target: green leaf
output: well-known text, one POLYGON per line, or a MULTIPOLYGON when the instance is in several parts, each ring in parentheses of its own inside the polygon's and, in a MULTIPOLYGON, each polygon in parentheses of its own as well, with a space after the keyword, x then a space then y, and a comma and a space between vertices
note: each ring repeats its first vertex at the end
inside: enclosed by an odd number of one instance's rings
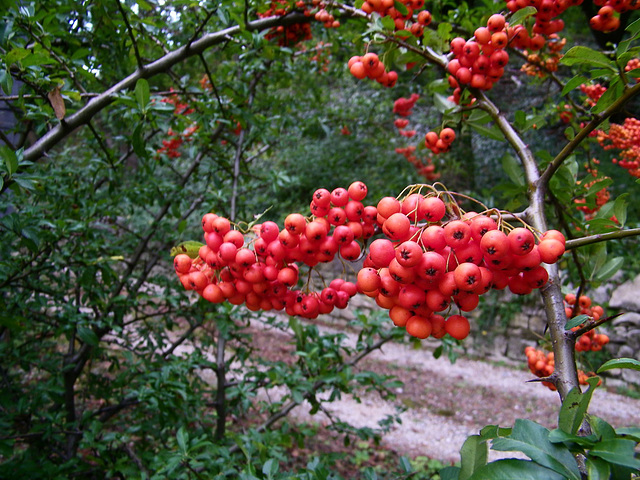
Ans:
POLYGON ((99 343, 99 339, 95 333, 91 328, 85 327, 79 327, 77 330, 77 337, 84 343, 93 347, 97 347, 99 343))
POLYGON ((176 438, 177 440, 178 445, 180 449, 183 454, 186 454, 187 450, 187 446, 189 439, 188 433, 186 431, 184 427, 185 426, 181 426, 177 432, 176 438))
POLYGON ((507 154, 502 157, 501 164, 502 162, 503 171, 508 175, 512 182, 521 187, 525 187, 524 175, 521 164, 511 155, 507 154))
POLYGON ((408 10, 406 6, 401 2, 397 0, 394 1, 394 6, 397 11, 403 16, 407 15, 408 14, 408 10))
POLYGON ((440 113, 445 113, 455 108, 456 108, 456 104, 449 100, 447 96, 440 94, 435 94, 433 98, 434 98, 434 104, 440 113))
POLYGON ((268 479, 272 479, 277 473, 279 468, 279 463, 273 459, 268 459, 264 464, 262 469, 262 473, 267 476, 268 479))
POLYGON ((497 425, 489 425, 482 428, 480 432, 481 437, 488 440, 500 437, 504 437, 510 435, 512 432, 512 428, 500 427, 497 425))
POLYGON ((170 254, 172 257, 182 253, 189 255, 192 259, 197 257, 199 253, 199 249, 205 244, 195 241, 185 241, 176 246, 171 248, 170 254))
POLYGON ((570 330, 573 328, 582 324, 590 318, 589 316, 585 314, 581 314, 574 317, 567 321, 565 325, 565 330, 570 330))
POLYGON ((552 444, 549 440, 549 430, 533 421, 521 419, 516 419, 512 434, 508 437, 495 439, 492 443, 492 449, 502 451, 521 451, 535 462, 560 474, 565 478, 580 480, 580 471, 571 452, 563 445, 552 444))
POLYGON ((589 448, 596 444, 599 440, 598 436, 592 435, 585 437, 583 436, 570 434, 558 428, 551 431, 549 435, 549 441, 553 443, 574 443, 584 448, 589 448))
POLYGON ((21 60, 30 54, 30 50, 23 48, 15 48, 8 52, 5 57, 4 60, 7 66, 10 66, 15 63, 21 60))
POLYGON ((146 157, 147 155, 145 144, 143 136, 143 124, 141 121, 135 128, 132 135, 132 145, 135 153, 140 157, 146 157))
POLYGON ((592 415, 588 414, 588 420, 594 435, 601 440, 612 439, 616 438, 616 433, 613 427, 607 422, 603 419, 599 417, 592 415))
POLYGON ((601 282, 609 279, 616 273, 621 269, 625 262, 625 259, 622 257, 616 257, 608 260, 604 265, 597 269, 594 273, 594 280, 601 282))
POLYGON ((608 463, 601 459, 597 458, 587 457, 586 462, 588 477, 591 480, 610 480, 610 467, 608 463))
POLYGON ((629 196, 629 193, 624 193, 617 197, 614 202, 613 211, 616 218, 621 227, 625 225, 627 217, 627 210, 628 204, 627 200, 629 196))
POLYGON ((583 84, 589 81, 588 79, 581 75, 577 75, 566 83, 561 93, 562 97, 566 95, 571 91, 583 84))
POLYGON ((605 68, 617 73, 616 64, 607 57, 607 56, 600 52, 584 46, 574 46, 566 52, 560 61, 563 64, 569 66, 580 64, 582 64, 592 68, 605 68))
POLYGON ((589 457, 597 457, 614 464, 634 469, 640 469, 640 459, 635 458, 635 451, 636 441, 625 439, 607 439, 599 443, 589 450, 589 457))
POLYGON ((640 442, 640 427, 622 427, 617 429, 616 430, 616 434, 621 436, 625 436, 628 437, 637 442, 640 442))
POLYGON ((630 45, 635 41, 637 37, 640 32, 640 18, 631 23, 624 29, 630 33, 630 37, 619 43, 616 52, 617 56, 619 57, 623 54, 628 51, 630 45))
POLYGON ((620 77, 616 77, 610 84, 608 88, 600 98, 595 106, 590 111, 595 114, 600 113, 605 110, 615 102, 622 94, 624 89, 624 84, 620 81, 620 77))
POLYGON ((13 78, 8 70, 0 71, 0 85, 6 95, 11 95, 13 88, 13 78))
POLYGON ((461 458, 461 469, 459 475, 459 480, 466 480, 479 468, 487 463, 488 455, 488 449, 487 440, 479 435, 472 435, 467 438, 460 450, 461 458))
POLYGON ((4 157, 5 163, 9 176, 13 175, 17 171, 19 163, 16 153, 12 149, 5 145, 0 148, 0 154, 4 157))
POLYGON ((518 10, 509 18, 509 26, 515 26, 519 24, 523 23, 523 21, 530 17, 535 15, 537 13, 537 9, 532 6, 528 6, 518 10))
POLYGON ((576 434, 582 424, 594 390, 597 385, 598 377, 593 377, 588 380, 590 387, 586 392, 582 393, 578 387, 571 390, 567 395, 561 406, 558 423, 558 427, 567 433, 572 434, 576 434))
POLYGON ((394 30, 395 28, 395 24, 393 19, 389 16, 386 16, 381 19, 382 26, 383 24, 384 29, 389 30, 394 30))
POLYGON ((536 463, 527 460, 517 459, 503 459, 488 464, 477 470, 469 480, 563 480, 567 478, 555 472, 536 463))
POLYGON ((614 369, 619 368, 630 369, 640 371, 640 361, 632 358, 619 358, 617 359, 613 359, 606 362, 598 369, 596 373, 600 373, 605 371, 614 369))
POLYGON ((504 140, 504 136, 500 129, 497 126, 493 125, 489 127, 479 123, 469 121, 466 123, 475 130, 482 135, 495 140, 502 141, 504 140))
POLYGON ((438 474, 440 475, 441 480, 458 480, 459 477, 460 467, 454 466, 449 466, 439 470, 438 474))
POLYGON ((146 113, 148 104, 150 99, 149 85, 146 79, 140 78, 136 83, 135 89, 134 93, 136 98, 139 109, 143 114, 146 113))

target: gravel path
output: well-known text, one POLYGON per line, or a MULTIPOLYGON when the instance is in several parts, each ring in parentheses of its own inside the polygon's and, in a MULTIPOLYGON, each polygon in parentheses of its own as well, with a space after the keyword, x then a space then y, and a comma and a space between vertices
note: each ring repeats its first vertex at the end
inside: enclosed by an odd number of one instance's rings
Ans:
MULTIPOLYGON (((386 416, 395 414, 397 405, 407 408, 400 416, 402 423, 393 427, 382 439, 386 447, 403 455, 428 457, 450 462, 459 461, 459 449, 467 436, 477 433, 486 425, 512 426, 516 418, 530 419, 550 428, 557 426, 557 415, 560 404, 558 395, 537 383, 527 383, 532 377, 524 365, 519 369, 496 365, 483 361, 460 358, 452 365, 446 358, 435 359, 429 348, 414 349, 411 345, 387 344, 379 351, 373 352, 362 363, 361 367, 385 374, 395 374, 404 384, 393 403, 372 395, 362 397, 362 404, 347 396, 326 406, 335 417, 357 426, 377 427, 377 422, 386 416)), ((640 425, 640 400, 618 395, 599 388, 593 395, 590 413, 603 418, 615 427, 640 425)), ((284 345, 288 338, 284 333, 264 330, 256 333, 254 340, 267 356, 276 344, 284 345)), ((307 407, 303 405, 292 411, 291 418, 295 421, 314 421, 324 425, 329 419, 322 413, 311 416, 307 407)), ((349 341, 355 344, 355 335, 349 334, 349 341)), ((499 458, 498 452, 491 452, 491 458, 499 458)), ((285 349, 279 349, 282 356, 285 349)))

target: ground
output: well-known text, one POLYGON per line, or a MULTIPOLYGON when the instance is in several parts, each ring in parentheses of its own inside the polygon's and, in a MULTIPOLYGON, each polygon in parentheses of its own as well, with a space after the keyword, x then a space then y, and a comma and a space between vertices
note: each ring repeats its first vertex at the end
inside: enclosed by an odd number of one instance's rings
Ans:
MULTIPOLYGON (((377 421, 396 412, 397 406, 405 410, 399 415, 402 421, 382 436, 380 446, 364 443, 354 446, 344 447, 342 441, 323 429, 330 421, 324 413, 310 415, 308 406, 302 405, 293 411, 288 421, 300 425, 315 425, 317 430, 304 446, 293 450, 292 458, 305 458, 316 453, 348 453, 352 457, 359 452, 360 457, 356 459, 360 466, 393 461, 401 456, 436 459, 447 465, 459 461, 459 449, 467 436, 477 433, 486 425, 512 426, 517 418, 529 419, 550 428, 555 428, 560 401, 558 395, 540 384, 528 382, 532 377, 523 360, 522 364, 502 365, 483 359, 460 358, 453 364, 446 358, 434 359, 432 347, 424 346, 416 350, 409 344, 385 344, 361 363, 360 368, 397 376, 405 384, 396 390, 396 399, 386 400, 377 395, 363 395, 361 403, 348 396, 326 406, 333 416, 357 426, 377 427, 377 421)), ((593 396, 590 412, 604 419, 615 426, 640 425, 640 400, 617 394, 600 387, 593 396)), ((287 360, 294 349, 287 334, 273 330, 266 331, 254 324, 254 344, 262 356, 275 360, 287 360)), ((347 477, 354 464, 342 465, 338 460, 338 466, 347 477)), ((492 451, 490 458, 512 455, 492 451)), ((352 342, 355 337, 349 333, 352 342)))

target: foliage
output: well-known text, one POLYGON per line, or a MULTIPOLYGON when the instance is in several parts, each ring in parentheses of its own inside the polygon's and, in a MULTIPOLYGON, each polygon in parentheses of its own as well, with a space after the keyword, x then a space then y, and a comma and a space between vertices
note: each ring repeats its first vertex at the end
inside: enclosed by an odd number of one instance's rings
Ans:
MULTIPOLYGON (((609 138, 637 106, 637 72, 630 61, 638 56, 640 24, 634 11, 620 14, 622 28, 590 38, 575 7, 566 11, 570 49, 536 79, 525 72, 540 71, 520 49, 491 91, 466 89, 456 101, 444 76, 451 40, 458 35, 469 39, 499 6, 491 2, 434 2, 429 8, 436 22, 417 36, 398 29, 390 16, 364 13, 365 2, 327 6, 340 20, 341 28, 328 28, 312 19, 317 3, 156 0, 18 1, 0 1, 4 21, 0 28, 0 83, 8 126, 1 131, 0 166, 0 419, 0 476, 26 478, 196 478, 202 475, 224 478, 340 478, 323 459, 314 459, 294 473, 282 472, 290 445, 304 443, 308 431, 296 431, 281 419, 302 403, 317 412, 342 395, 393 394, 394 379, 355 369, 356 362, 388 341, 401 341, 404 331, 392 328, 384 315, 357 314, 348 328, 358 333, 356 345, 313 324, 223 304, 217 306, 184 293, 171 268, 171 248, 193 238, 204 212, 214 211, 243 226, 283 218, 292 211, 307 211, 309 193, 321 186, 329 189, 365 179, 372 199, 395 194, 415 181, 416 172, 395 149, 413 145, 418 156, 431 159, 445 184, 487 203, 528 216, 535 230, 545 231, 548 218, 555 218, 576 252, 562 263, 563 277, 585 288, 608 280, 625 264, 628 276, 638 264, 632 253, 638 238, 596 244, 598 234, 613 239, 638 234, 638 189, 627 172, 610 162, 615 152, 603 151, 595 135, 609 138), (353 80, 345 66, 353 54, 372 50, 400 74, 395 89, 353 80), (420 97, 410 122, 419 134, 412 140, 399 136, 394 123, 393 101, 413 94, 420 97), (451 150, 432 157, 421 138, 447 127, 459 131, 451 150), (313 38, 298 44, 285 35, 308 25, 313 38), (581 85, 600 82, 599 98, 587 98, 581 85), (279 5, 293 11, 286 15, 265 16, 279 5)), ((588 471, 596 478, 622 478, 638 466, 632 449, 638 440, 636 430, 612 428, 586 413, 590 391, 579 393, 573 359, 552 377, 566 403, 576 397, 580 412, 562 407, 559 429, 551 431, 522 420, 509 430, 488 428, 464 444, 462 466, 441 471, 441 478, 477 478, 500 471, 575 478, 588 471), (487 463, 482 450, 490 440, 495 449, 519 448, 532 459, 487 463), (585 456, 586 466, 571 463, 575 453, 585 456), (584 418, 592 433, 577 431, 584 418)), ((566 316, 562 308, 549 315, 549 330, 558 357, 570 358, 575 339, 565 333, 566 316)), ((337 420, 330 427, 349 440, 374 440, 396 420, 392 415, 380 429, 358 429, 337 420)), ((546 305, 561 304, 559 271, 551 269, 553 285, 542 293, 546 305)), ((396 478, 420 478, 422 468, 402 457, 396 478)), ((509 18, 533 32, 536 11, 524 9, 509 18)), ((637 367, 633 359, 620 359, 602 368, 637 367)), ((362 478, 384 478, 385 473, 367 466, 362 478)), ((450 338, 437 353, 454 354, 450 338)), ((396 11, 406 10, 405 2, 395 2, 396 11)))

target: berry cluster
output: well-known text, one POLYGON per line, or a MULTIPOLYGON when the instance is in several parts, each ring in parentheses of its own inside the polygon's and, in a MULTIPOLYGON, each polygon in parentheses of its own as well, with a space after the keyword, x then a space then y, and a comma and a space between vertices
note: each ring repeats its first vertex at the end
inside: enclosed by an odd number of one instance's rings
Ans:
MULTIPOLYGON (((427 180, 432 181, 439 179, 440 174, 435 172, 435 168, 432 158, 428 157, 424 159, 419 158, 415 153, 416 147, 412 145, 405 147, 399 147, 395 149, 396 153, 402 154, 415 168, 417 172, 427 180)), ((407 98, 398 98, 394 103, 393 112, 402 117, 407 117, 411 115, 414 106, 420 95, 414 94, 407 98)), ((409 124, 408 118, 397 118, 393 123, 398 130, 399 134, 408 138, 412 138, 417 134, 416 130, 405 130, 409 124)))
POLYGON ((629 60, 624 70, 628 73, 632 73, 632 77, 634 78, 636 82, 640 81, 640 58, 636 58, 629 60))
POLYGON ((425 146, 431 150, 435 155, 448 151, 456 136, 455 131, 451 128, 447 127, 442 129, 439 134, 433 131, 428 132, 425 136, 425 146))
MULTIPOLYGON (((554 354, 553 352, 546 353, 531 346, 525 347, 525 354, 527 358, 528 367, 533 374, 540 378, 546 378, 553 374, 555 369, 554 354)), ((588 385, 587 379, 596 375, 594 372, 586 373, 582 370, 578 369, 578 379, 580 385, 588 385)), ((555 385, 548 381, 540 382, 554 392, 556 389, 555 385)))
MULTIPOLYGON (((557 71, 559 62, 562 57, 561 51, 566 44, 566 38, 561 38, 554 32, 544 44, 546 48, 542 48, 536 53, 530 53, 527 57, 527 62, 521 67, 521 71, 525 72, 528 76, 535 76, 543 79, 548 73, 557 71)), ((529 43, 528 49, 533 50, 538 47, 540 42, 532 40, 529 43)))
POLYGON ((449 45, 454 57, 446 66, 449 73, 449 84, 454 90, 451 100, 456 103, 460 103, 461 87, 466 86, 483 90, 488 90, 504 75, 504 68, 509 60, 509 56, 505 49, 509 40, 504 17, 500 14, 494 14, 487 20, 487 27, 479 27, 474 34, 475 40, 466 40, 460 37, 454 38, 449 45))
MULTIPOLYGON (((294 45, 302 41, 312 39, 311 27, 309 23, 296 23, 285 27, 285 26, 274 27, 264 36, 268 40, 275 40, 281 46, 294 45)), ((273 16, 283 16, 291 11, 290 5, 287 0, 273 0, 270 4, 268 9, 263 12, 258 13, 258 18, 265 18, 273 16)), ((311 13, 307 8, 305 2, 299 2, 295 5, 299 8, 302 8, 305 15, 309 16, 311 13)))
MULTIPOLYGON (((577 299, 574 293, 567 293, 564 299, 567 318, 572 318, 578 315, 587 315, 595 321, 600 320, 604 314, 604 309, 599 305, 593 305, 590 297, 585 295, 581 295, 577 299)), ((609 337, 605 334, 597 333, 595 328, 588 331, 579 337, 576 342, 575 348, 577 352, 596 351, 600 351, 605 344, 609 343, 609 337)), ((572 331, 576 331, 584 326, 584 324, 572 328, 572 331)))
POLYGON ((608 32, 618 29, 620 25, 620 20, 619 15, 631 10, 636 10, 640 8, 640 4, 635 0, 594 0, 594 4, 601 7, 596 15, 590 19, 590 27, 594 30, 608 32))
POLYGON ((187 254, 179 254, 174 259, 174 268, 186 290, 196 290, 203 298, 213 303, 229 302, 236 305, 244 303, 251 310, 284 310, 290 315, 313 318, 322 313, 329 313, 335 308, 346 308, 349 300, 357 291, 355 283, 334 278, 321 292, 297 289, 300 264, 312 267, 318 264, 332 261, 336 255, 351 262, 362 256, 359 241, 368 238, 374 233, 377 211, 373 206, 364 206, 361 202, 367 195, 367 186, 361 182, 355 182, 347 189, 337 188, 330 192, 320 188, 314 193, 311 208, 316 217, 310 221, 300 213, 287 215, 282 231, 275 222, 268 221, 254 227, 251 236, 234 229, 227 218, 211 213, 206 214, 202 220, 205 244, 199 249, 198 256, 192 260, 187 254))
POLYGON ((597 84, 588 85, 584 84, 580 85, 580 89, 582 93, 588 96, 587 103, 591 106, 595 106, 598 101, 602 95, 607 91, 606 87, 596 83, 597 84))
MULTIPOLYGON (((394 101, 393 112, 394 113, 402 117, 407 117, 411 115, 413 107, 415 106, 415 104, 420 97, 418 94, 414 93, 407 98, 401 97, 394 101)), ((405 128, 408 123, 403 126, 398 128, 405 128)))
POLYGON ((452 315, 447 318, 437 312, 449 314, 454 303, 461 312, 470 312, 477 307, 480 295, 492 289, 503 289, 508 286, 511 291, 518 294, 526 294, 546 284, 549 275, 540 262, 555 263, 564 252, 564 236, 558 231, 547 231, 538 244, 532 231, 525 227, 508 227, 496 211, 497 221, 489 215, 489 211, 482 213, 469 212, 464 214, 451 195, 442 193, 448 204, 443 201, 435 189, 426 195, 410 192, 402 201, 390 196, 381 199, 377 206, 377 222, 385 236, 372 242, 357 280, 358 289, 375 300, 379 306, 388 310, 390 317, 397 326, 406 327, 408 332, 417 338, 442 337, 447 333, 458 340, 468 336, 470 328, 468 320, 462 315, 452 315))
POLYGON ((403 6, 399 8, 394 0, 365 0, 361 8, 367 14, 377 13, 382 17, 390 17, 394 22, 394 27, 396 31, 408 30, 416 37, 422 37, 424 28, 430 24, 432 20, 431 12, 424 10, 416 14, 415 13, 424 7, 424 0, 399 0, 399 4, 403 6), (398 9, 402 7, 403 13, 398 9))
MULTIPOLYGON (((587 205, 587 198, 578 198, 574 200, 578 210, 584 212, 586 220, 591 220, 594 216, 610 199, 610 192, 606 186, 595 193, 595 201, 593 205, 587 205)), ((588 173, 593 179, 585 183, 581 181, 576 182, 576 186, 582 186, 587 193, 596 184, 604 180, 610 178, 605 176, 599 177, 597 168, 586 165, 586 168, 588 173)), ((597 164, 600 162, 596 159, 593 159, 593 163, 597 164)))
POLYGON ((613 162, 626 169, 633 177, 640 178, 640 120, 630 117, 625 119, 623 124, 611 123, 608 133, 602 130, 596 132, 597 139, 601 146, 606 150, 620 150, 619 158, 614 158, 613 162))
POLYGON ((393 87, 396 83, 399 75, 394 71, 387 72, 384 64, 375 53, 369 52, 362 56, 352 56, 348 62, 348 67, 352 75, 359 79, 369 78, 387 87, 393 87))

